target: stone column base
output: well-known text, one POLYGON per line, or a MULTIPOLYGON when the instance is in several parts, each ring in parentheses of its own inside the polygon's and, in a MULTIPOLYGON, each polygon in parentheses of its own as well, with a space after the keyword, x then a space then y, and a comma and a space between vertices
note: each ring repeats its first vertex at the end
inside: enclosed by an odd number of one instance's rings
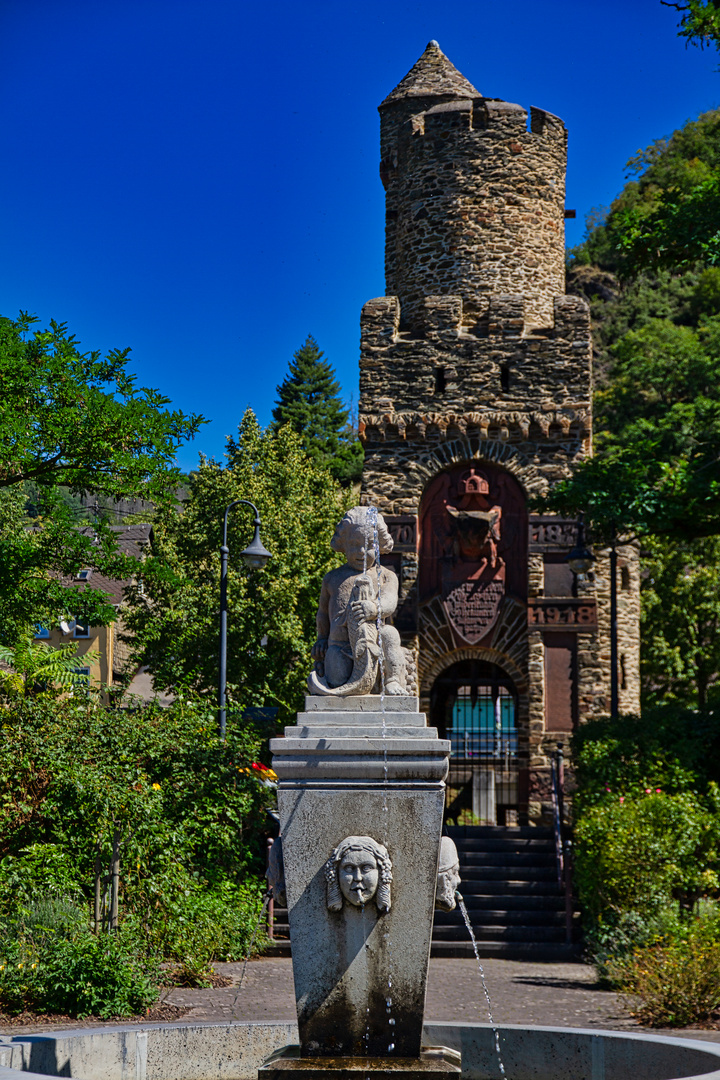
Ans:
POLYGON ((351 1057, 326 1058, 300 1057, 300 1046, 286 1046, 272 1055, 258 1071, 258 1080, 316 1080, 361 1080, 368 1075, 389 1077, 393 1080, 416 1080, 420 1076, 431 1074, 433 1080, 456 1080, 461 1071, 461 1056, 458 1052, 445 1047, 422 1047, 419 1058, 351 1057))

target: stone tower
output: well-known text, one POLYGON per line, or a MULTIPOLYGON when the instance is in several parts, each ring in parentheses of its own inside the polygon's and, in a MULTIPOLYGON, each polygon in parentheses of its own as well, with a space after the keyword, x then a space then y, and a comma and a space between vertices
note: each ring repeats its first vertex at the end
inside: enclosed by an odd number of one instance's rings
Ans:
MULTIPOLYGON (((455 773, 451 770, 448 812, 498 824, 543 818, 549 809, 549 754, 583 719, 608 712, 610 673, 608 560, 602 552, 588 580, 576 582, 565 561, 576 535, 576 523, 534 514, 527 501, 569 473, 572 462, 592 451, 590 312, 582 299, 564 294, 564 210, 567 133, 561 119, 539 109, 526 109, 477 92, 432 41, 413 68, 381 105, 381 177, 386 193, 386 296, 368 301, 361 317, 360 427, 365 446, 363 497, 382 511, 396 540, 389 561, 401 577, 402 603, 395 624, 418 655, 419 690, 432 722, 454 740, 455 773)), ((619 550, 619 678, 621 711, 639 707, 639 573, 635 549, 619 550)))

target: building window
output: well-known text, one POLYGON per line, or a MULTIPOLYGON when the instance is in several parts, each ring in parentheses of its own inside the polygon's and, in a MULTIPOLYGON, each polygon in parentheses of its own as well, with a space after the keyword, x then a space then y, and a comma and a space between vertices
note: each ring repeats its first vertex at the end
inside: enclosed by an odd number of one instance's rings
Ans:
POLYGON ((76 575, 76 580, 81 581, 87 581, 91 578, 92 570, 90 569, 81 569, 76 575))
POLYGON ((77 639, 86 639, 90 637, 90 628, 88 623, 84 624, 76 621, 73 636, 77 639))
POLYGON ((446 372, 444 366, 439 366, 435 368, 435 393, 440 394, 444 393, 446 388, 446 372))
POLYGON ((82 683, 78 682, 72 689, 72 693, 87 694, 89 689, 90 677, 90 666, 84 666, 73 669, 75 675, 82 676, 84 682, 82 683))
POLYGON ((508 364, 502 363, 500 366, 500 371, 501 391, 508 391, 510 387, 510 373, 508 364))
POLYGON ((50 632, 48 628, 38 624, 35 627, 35 635, 34 633, 35 640, 48 639, 50 636, 50 632))

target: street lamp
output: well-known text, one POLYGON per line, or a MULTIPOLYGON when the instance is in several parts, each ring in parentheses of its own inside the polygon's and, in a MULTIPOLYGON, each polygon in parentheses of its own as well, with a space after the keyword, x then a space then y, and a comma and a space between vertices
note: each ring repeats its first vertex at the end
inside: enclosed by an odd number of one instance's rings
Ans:
MULTIPOLYGON (((618 674, 618 637, 617 614, 617 538, 614 529, 610 550, 610 633, 611 692, 610 711, 611 718, 616 719, 619 711, 618 674)), ((578 576, 586 574, 591 568, 595 558, 585 546, 583 514, 579 514, 575 546, 568 555, 566 560, 572 571, 578 576)))
POLYGON ((576 542, 574 547, 568 555, 566 561, 575 575, 580 576, 586 574, 592 567, 595 558, 585 545, 585 531, 583 519, 583 515, 581 513, 578 518, 577 525, 576 542))
POLYGON ((224 512, 223 539, 221 550, 220 611, 219 683, 218 696, 219 720, 219 733, 221 741, 225 739, 226 725, 227 644, 227 579, 229 552, 227 542, 228 514, 235 506, 242 504, 250 506, 255 514, 253 539, 246 549, 241 552, 241 558, 249 569, 264 569, 271 555, 262 543, 260 537, 260 527, 261 523, 259 513, 254 504, 248 500, 238 499, 231 503, 224 512))

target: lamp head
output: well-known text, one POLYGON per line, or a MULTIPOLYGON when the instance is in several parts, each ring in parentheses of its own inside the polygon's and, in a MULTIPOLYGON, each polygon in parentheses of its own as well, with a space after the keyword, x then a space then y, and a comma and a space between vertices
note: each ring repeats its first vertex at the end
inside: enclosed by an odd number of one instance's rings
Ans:
POLYGON ((583 546, 575 546, 568 555, 566 561, 575 575, 580 575, 586 574, 592 567, 595 557, 583 546))
POLYGON ((260 524, 259 519, 256 518, 254 523, 255 527, 254 536, 249 546, 240 553, 245 564, 249 569, 263 570, 272 556, 263 545, 259 534, 260 524))
POLYGON ((592 567, 595 557, 588 549, 585 545, 584 535, 585 531, 584 526, 583 515, 580 514, 577 524, 577 533, 575 545, 568 555, 566 561, 573 573, 578 576, 585 575, 592 567))

